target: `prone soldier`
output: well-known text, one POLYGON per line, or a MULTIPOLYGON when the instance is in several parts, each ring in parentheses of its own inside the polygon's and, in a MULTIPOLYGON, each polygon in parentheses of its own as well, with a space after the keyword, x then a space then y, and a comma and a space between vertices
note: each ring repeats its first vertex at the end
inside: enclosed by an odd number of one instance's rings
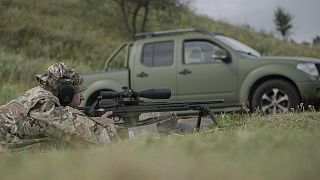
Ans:
POLYGON ((76 108, 83 99, 81 92, 86 89, 78 72, 73 69, 68 67, 63 63, 55 63, 41 74, 35 76, 40 85, 25 92, 25 94, 11 101, 5 105, 0 106, 0 139, 1 147, 12 148, 17 148, 29 146, 48 139, 59 139, 60 142, 69 143, 80 142, 81 145, 94 144, 106 144, 118 139, 116 127, 108 117, 113 112, 108 112, 100 117, 96 118, 89 117, 78 110, 76 108))

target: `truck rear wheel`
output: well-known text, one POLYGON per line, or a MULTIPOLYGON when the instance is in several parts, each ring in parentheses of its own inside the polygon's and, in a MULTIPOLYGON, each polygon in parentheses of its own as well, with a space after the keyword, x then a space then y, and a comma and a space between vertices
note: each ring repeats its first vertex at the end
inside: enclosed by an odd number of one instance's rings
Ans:
POLYGON ((287 112, 292 108, 296 108, 299 105, 300 101, 300 97, 296 87, 289 82, 285 80, 279 79, 273 79, 275 80, 270 80, 265 82, 258 87, 255 91, 253 95, 251 103, 253 110, 257 109, 258 108, 262 110, 262 111, 266 113, 287 112))

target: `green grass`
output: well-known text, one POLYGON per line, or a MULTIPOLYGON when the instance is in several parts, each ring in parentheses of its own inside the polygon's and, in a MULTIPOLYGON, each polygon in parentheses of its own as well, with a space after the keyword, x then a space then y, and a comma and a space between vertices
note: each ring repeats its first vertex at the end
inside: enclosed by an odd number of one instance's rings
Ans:
MULTIPOLYGON (((4 104, 15 98, 20 95, 22 95, 23 91, 21 89, 21 87, 20 87, 17 85, 4 84, 0 84, 0 105, 4 104)), ((23 90, 25 88, 23 87, 22 87, 23 90)))
MULTIPOLYGON (((278 179, 319 179, 320 155, 320 146, 319 142, 320 134, 320 114, 316 112, 304 112, 265 116, 257 114, 247 115, 229 115, 221 117, 222 130, 211 129, 204 132, 181 136, 174 135, 157 139, 148 137, 124 141, 105 146, 95 146, 88 149, 82 149, 39 151, 0 152, 0 179, 137 179, 278 179)), ((108 55, 119 45, 124 41, 129 39, 121 23, 118 10, 110 0, 97 7, 84 3, 84 0, 59 0, 55 1, 43 0, 13 0, 11 6, 7 8, 0 4, 0 105, 8 102, 36 84, 33 76, 40 73, 52 63, 62 61, 82 72, 100 69, 108 55)), ((274 38, 273 33, 263 32, 256 32, 249 26, 234 26, 224 22, 213 20, 205 16, 197 16, 190 10, 178 8, 174 19, 165 11, 156 12, 152 11, 147 29, 151 31, 178 28, 198 27, 225 34, 241 41, 257 49, 265 55, 286 55, 315 57, 320 58, 320 51, 303 45, 290 42, 284 42, 274 38)))
POLYGON ((174 135, 166 137, 156 138, 146 137, 130 140, 126 140, 109 145, 92 147, 88 149, 82 149, 41 151, 3 152, 0 158, 1 179, 105 179, 179 179, 183 180, 190 179, 289 179, 318 179, 320 174, 318 170, 320 165, 320 147, 319 140, 320 114, 316 112, 303 112, 264 116, 258 114, 239 116, 240 115, 225 116, 222 121, 222 129, 210 129, 206 131, 189 135, 181 136, 174 135))
MULTIPOLYGON (((54 1, 44 0, 40 1, 36 0, 12 0, 12 4, 6 7, 0 2, 0 67, 1 71, 0 82, 8 82, 7 77, 8 75, 10 82, 23 84, 25 89, 30 88, 33 84, 33 75, 54 62, 63 61, 82 72, 98 70, 102 68, 108 56, 121 44, 125 41, 131 40, 125 30, 118 7, 111 0, 97 1, 98 5, 89 0, 74 0, 54 1), (3 62, 12 62, 11 66, 3 62)), ((278 39, 275 39, 273 33, 263 31, 257 32, 247 25, 235 26, 222 21, 217 21, 205 16, 200 16, 188 9, 175 7, 171 7, 160 11, 151 10, 147 30, 152 31, 181 28, 203 28, 211 31, 223 33, 249 45, 266 55, 304 56, 320 58, 320 51, 311 48, 305 45, 299 44, 292 42, 284 42, 278 39)))

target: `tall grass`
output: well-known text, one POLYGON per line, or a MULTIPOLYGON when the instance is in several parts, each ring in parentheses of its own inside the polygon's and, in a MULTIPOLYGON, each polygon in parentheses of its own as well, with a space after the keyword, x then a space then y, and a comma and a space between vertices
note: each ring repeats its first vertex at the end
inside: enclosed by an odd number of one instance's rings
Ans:
POLYGON ((112 51, 122 40, 116 32, 111 35, 110 31, 102 24, 98 24, 101 19, 95 20, 89 20, 85 13, 85 9, 79 7, 78 3, 73 1, 34 1, 29 0, 25 1, 16 1, 8 8, 2 11, 0 15, 0 34, 0 46, 4 51, 22 56, 25 60, 42 59, 53 61, 63 60, 72 64, 80 64, 80 67, 86 67, 85 70, 101 68, 106 58, 112 51))
POLYGON ((60 151, 40 151, 2 152, 0 164, 1 179, 105 179, 222 179, 253 179, 257 180, 264 179, 318 179, 320 174, 318 170, 320 163, 320 145, 318 141, 320 134, 318 130, 320 126, 320 115, 316 112, 304 112, 299 114, 292 113, 264 116, 257 114, 241 116, 237 115, 225 116, 222 121, 223 129, 210 129, 206 131, 189 135, 181 136, 174 135, 155 139, 150 137, 144 137, 131 140, 127 140, 109 145, 92 147, 88 149, 76 149, 60 151))
POLYGON ((8 84, 0 84, 0 105, 4 104, 15 98, 20 95, 22 95, 24 87, 22 87, 22 88, 16 85, 8 84))

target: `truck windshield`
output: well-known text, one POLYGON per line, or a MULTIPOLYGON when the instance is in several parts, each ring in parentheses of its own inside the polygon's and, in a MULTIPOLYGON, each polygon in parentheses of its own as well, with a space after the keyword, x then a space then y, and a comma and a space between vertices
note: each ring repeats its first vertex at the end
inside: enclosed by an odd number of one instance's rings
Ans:
POLYGON ((257 57, 259 57, 262 55, 259 52, 252 48, 236 40, 229 37, 224 36, 220 35, 216 35, 215 37, 219 40, 228 45, 232 48, 238 52, 257 57))

